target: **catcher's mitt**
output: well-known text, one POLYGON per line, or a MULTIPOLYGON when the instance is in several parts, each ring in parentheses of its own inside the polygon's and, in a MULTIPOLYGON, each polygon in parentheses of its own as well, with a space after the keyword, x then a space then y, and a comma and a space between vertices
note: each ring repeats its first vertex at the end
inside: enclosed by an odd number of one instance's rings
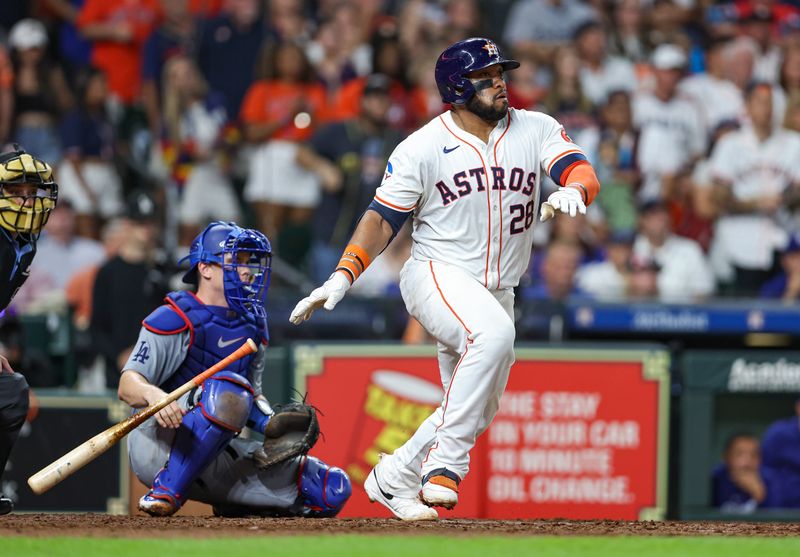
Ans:
POLYGON ((252 452, 251 456, 261 468, 269 467, 297 456, 306 454, 314 445, 319 437, 320 431, 316 411, 312 406, 299 402, 294 402, 284 405, 278 405, 274 407, 274 413, 265 427, 263 445, 252 452))

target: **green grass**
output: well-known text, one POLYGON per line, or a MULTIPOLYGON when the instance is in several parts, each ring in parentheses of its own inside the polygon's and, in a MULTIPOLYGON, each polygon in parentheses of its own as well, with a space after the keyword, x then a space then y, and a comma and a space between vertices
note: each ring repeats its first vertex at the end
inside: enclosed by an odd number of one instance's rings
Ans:
POLYGON ((262 537, 199 539, 179 538, 156 540, 93 538, 6 538, 0 541, 0 555, 18 557, 38 556, 49 557, 182 557, 214 556, 219 557, 266 557, 279 555, 333 557, 376 557, 400 555, 407 557, 483 557, 495 555, 507 557, 673 557, 784 557, 800 555, 800 538, 644 537, 492 537, 376 536, 332 535, 328 536, 262 537))

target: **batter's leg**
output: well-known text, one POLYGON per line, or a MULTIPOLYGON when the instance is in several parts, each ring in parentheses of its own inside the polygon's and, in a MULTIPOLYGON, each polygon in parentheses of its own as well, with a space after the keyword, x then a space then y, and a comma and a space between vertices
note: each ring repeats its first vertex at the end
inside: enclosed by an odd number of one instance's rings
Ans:
POLYGON ((446 484, 445 490, 451 507, 457 499, 457 485, 469 470, 469 453, 479 432, 483 430, 496 411, 495 407, 486 408, 496 398, 499 403, 498 382, 504 387, 513 358, 514 327, 509 309, 513 304, 513 297, 502 294, 499 299, 460 269, 439 263, 412 261, 405 266, 400 282, 408 310, 444 347, 442 377, 445 393, 442 405, 423 424, 409 442, 397 450, 386 466, 388 477, 413 489, 409 480, 418 474, 419 458, 425 447, 431 446, 423 458, 422 473, 446 484))
MULTIPOLYGON (((416 497, 420 489, 422 477, 421 472, 422 461, 435 441, 435 430, 441 419, 441 407, 440 407, 426 419, 404 445, 382 459, 381 465, 388 488, 407 497, 416 497)), ((454 371, 461 357, 459 353, 442 343, 438 343, 438 357, 441 379, 445 392, 448 387, 454 371)))
POLYGON ((500 395, 497 387, 504 387, 507 374, 514 360, 513 347, 515 333, 513 321, 506 307, 494 294, 479 286, 459 269, 439 264, 431 264, 430 269, 441 300, 441 306, 427 305, 417 318, 442 342, 458 349, 457 339, 448 323, 458 322, 466 333, 466 342, 443 401, 436 430, 436 440, 423 461, 423 499, 430 504, 451 507, 457 502, 458 485, 469 471, 469 454, 479 433, 485 429, 496 411, 500 395))

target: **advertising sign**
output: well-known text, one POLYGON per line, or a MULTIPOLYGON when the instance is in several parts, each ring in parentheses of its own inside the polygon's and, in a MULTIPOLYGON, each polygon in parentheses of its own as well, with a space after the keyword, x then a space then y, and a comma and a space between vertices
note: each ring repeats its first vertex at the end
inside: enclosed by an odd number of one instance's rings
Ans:
MULTIPOLYGON (((583 349, 519 349, 499 413, 471 453, 470 473, 460 486, 459 505, 452 511, 441 511, 442 517, 617 519, 661 519, 665 509, 668 396, 668 359, 666 351, 583 349)), ((321 410, 320 423, 325 436, 311 452, 319 457, 346 470, 354 483, 354 495, 341 516, 391 516, 381 505, 370 504, 361 486, 382 453, 390 453, 403 444, 441 401, 442 393, 435 350, 431 347, 369 346, 300 346, 295 353, 296 386, 321 410)))

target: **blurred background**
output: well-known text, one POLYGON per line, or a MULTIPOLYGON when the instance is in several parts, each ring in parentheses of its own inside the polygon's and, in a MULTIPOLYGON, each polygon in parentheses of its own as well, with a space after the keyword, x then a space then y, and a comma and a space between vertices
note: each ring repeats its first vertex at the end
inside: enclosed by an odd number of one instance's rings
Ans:
MULTIPOLYGON (((408 318, 398 289, 399 271, 410 250, 410 231, 405 229, 357 283, 340 307, 296 328, 287 322, 293 304, 328 275, 382 178, 390 152, 408 134, 444 110, 433 77, 434 60, 449 43, 471 36, 489 36, 523 65, 508 75, 510 105, 546 112, 558 119, 593 164, 604 187, 587 215, 537 224, 532 262, 517 291, 516 325, 520 347, 561 346, 588 361, 610 349, 655 351, 666 367, 665 394, 652 403, 663 424, 652 484, 665 493, 654 516, 690 517, 719 512, 771 517, 765 508, 800 508, 800 354, 800 217, 800 3, 796 0, 316 0, 9 0, 0 3, 0 144, 16 143, 53 165, 61 199, 42 235, 31 275, 0 322, 0 349, 51 409, 53 423, 67 424, 68 450, 103 424, 71 428, 68 408, 113 407, 119 366, 125 361, 144 318, 170 290, 181 288, 176 262, 209 220, 232 220, 267 233, 275 253, 268 301, 272 354, 264 380, 273 399, 287 399, 299 385, 298 350, 328 342, 344 343, 355 351, 431 343, 425 331, 408 318), (783 418, 787 439, 765 438, 769 425, 783 418)), ((24 499, 21 447, 2 491, 24 499)), ((39 508, 34 498, 19 509, 39 508)), ((544 178, 545 195, 556 186, 544 178)))

